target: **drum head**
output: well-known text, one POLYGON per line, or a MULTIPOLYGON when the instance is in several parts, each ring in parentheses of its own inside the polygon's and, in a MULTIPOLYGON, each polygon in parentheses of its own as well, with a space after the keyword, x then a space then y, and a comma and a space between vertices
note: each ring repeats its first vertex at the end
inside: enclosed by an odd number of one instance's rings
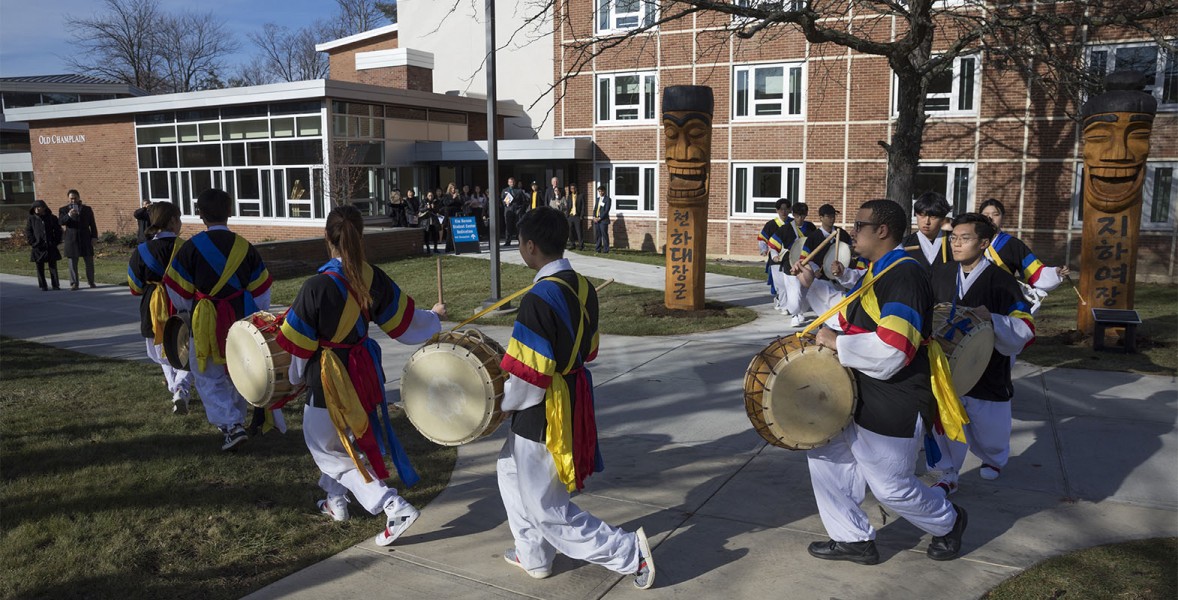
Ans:
POLYGON ((191 332, 189 323, 190 313, 183 312, 172 316, 165 322, 163 341, 163 351, 169 365, 178 370, 189 370, 189 357, 191 332))
POLYGON ((842 264, 845 269, 849 266, 851 259, 851 250, 848 243, 837 240, 831 242, 828 246, 828 250, 823 259, 822 268, 825 275, 828 279, 837 279, 831 274, 832 266, 836 261, 842 264))
POLYGON ((993 328, 991 322, 978 322, 972 324, 971 330, 966 334, 966 338, 958 343, 952 355, 947 357, 955 390, 960 397, 966 395, 980 380, 986 369, 992 356, 995 339, 993 328))
POLYGON ((848 425, 853 415, 857 396, 857 389, 853 378, 831 350, 815 346, 809 346, 794 351, 780 360, 773 370, 777 373, 766 382, 763 398, 767 426, 780 440, 783 446, 791 449, 806 450, 824 445, 848 425))
POLYGON ((240 395, 251 405, 264 408, 269 405, 275 386, 274 363, 268 343, 265 337, 253 323, 244 320, 233 323, 229 330, 226 343, 225 356, 230 379, 240 395))
POLYGON ((803 236, 796 239, 790 248, 789 261, 791 264, 801 260, 804 247, 807 239, 803 236))
POLYGON ((485 356, 451 341, 443 340, 425 345, 412 355, 405 367, 401 382, 401 398, 407 416, 422 435, 439 445, 452 446, 464 444, 483 436, 494 418, 499 415, 498 402, 503 389, 496 389, 495 375, 488 371, 486 360, 492 359, 494 369, 498 372, 498 357, 485 356))

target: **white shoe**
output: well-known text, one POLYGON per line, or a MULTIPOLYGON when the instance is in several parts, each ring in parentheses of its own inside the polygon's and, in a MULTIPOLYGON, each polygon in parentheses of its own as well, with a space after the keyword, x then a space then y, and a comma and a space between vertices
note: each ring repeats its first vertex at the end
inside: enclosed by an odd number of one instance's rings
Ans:
POLYGON ((548 568, 526 569, 519 560, 517 550, 513 547, 507 549, 503 555, 505 562, 515 566, 526 572, 531 577, 537 579, 543 579, 551 576, 551 570, 548 568))
POLYGON ((176 393, 172 399, 172 412, 176 415, 183 415, 188 413, 188 399, 176 393))
POLYGON ((329 495, 326 499, 318 501, 317 505, 321 513, 331 517, 334 521, 345 521, 349 519, 348 504, 347 496, 335 496, 329 495))
POLYGON ((636 532, 639 551, 639 565, 638 570, 635 574, 634 584, 637 589, 650 589, 654 584, 656 571, 648 539, 644 531, 644 528, 640 527, 636 532))
POLYGON ((384 508, 387 518, 386 528, 375 537, 375 543, 379 546, 388 546, 401 536, 417 519, 421 513, 407 502, 401 503, 401 509, 394 508, 399 504, 394 502, 384 508))
POLYGON ((983 480, 994 480, 998 478, 1001 470, 999 468, 988 465, 983 465, 980 470, 980 475, 983 480))
POLYGON ((790 327, 801 327, 805 324, 806 320, 802 315, 794 315, 790 321, 790 327))

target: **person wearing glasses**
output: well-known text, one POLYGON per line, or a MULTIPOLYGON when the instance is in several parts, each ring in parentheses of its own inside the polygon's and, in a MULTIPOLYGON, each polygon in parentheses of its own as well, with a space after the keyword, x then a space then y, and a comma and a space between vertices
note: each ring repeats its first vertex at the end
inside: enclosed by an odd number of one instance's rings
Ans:
POLYGON ((995 337, 994 348, 984 372, 976 385, 960 399, 970 420, 964 427, 966 443, 950 440, 945 435, 934 434, 940 454, 939 462, 928 457, 931 466, 943 474, 935 486, 949 495, 956 491, 967 448, 984 463, 979 472, 982 479, 995 480, 1007 463, 1010 451, 1012 379, 1012 359, 1035 340, 1035 332, 1030 307, 1012 274, 994 265, 985 255, 997 230, 989 218, 977 213, 967 213, 953 219, 949 240, 958 268, 933 271, 932 282, 935 300, 963 307, 971 307, 976 315, 992 323, 995 337))
POLYGON ((876 532, 861 506, 867 486, 885 508, 933 536, 926 553, 932 560, 950 560, 958 557, 967 520, 966 511, 950 503, 944 495, 923 484, 915 475, 915 462, 934 404, 928 347, 923 342, 931 336, 934 298, 929 278, 920 262, 906 254, 901 243, 909 224, 907 211, 893 200, 882 199, 865 202, 858 211, 852 236, 857 253, 871 261, 870 268, 850 293, 856 295, 840 315, 841 332, 822 327, 815 338, 819 345, 836 350, 839 362, 852 371, 861 396, 852 422, 826 445, 806 452, 815 499, 829 540, 811 543, 807 551, 816 558, 876 565, 880 558, 874 542, 876 532))

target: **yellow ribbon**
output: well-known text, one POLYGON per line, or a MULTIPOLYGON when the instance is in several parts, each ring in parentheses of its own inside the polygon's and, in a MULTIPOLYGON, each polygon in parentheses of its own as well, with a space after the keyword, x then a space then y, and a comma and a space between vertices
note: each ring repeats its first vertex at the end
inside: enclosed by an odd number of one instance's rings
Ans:
POLYGON ((578 274, 578 289, 574 290, 567 282, 556 277, 547 277, 546 280, 555 282, 574 292, 579 301, 581 316, 577 329, 571 355, 565 368, 554 376, 545 396, 546 428, 545 444, 554 459, 558 476, 570 492, 576 490, 576 478, 573 451, 573 436, 571 394, 564 378, 575 366, 588 317, 585 305, 588 295, 588 282, 578 274))
POLYGON ((932 389, 937 402, 939 417, 946 436, 951 439, 959 442, 966 443, 963 425, 969 423, 969 418, 955 390, 948 361, 938 340, 932 339, 929 343, 929 351, 932 389))
MULTIPOLYGON (((890 265, 877 275, 873 275, 869 269, 861 286, 823 314, 797 334, 798 339, 809 335, 831 317, 839 313, 854 300, 860 297, 880 279, 885 274, 905 259, 900 259, 890 265)), ((877 309, 876 314, 871 317, 878 322, 880 316, 877 309)))
MULTIPOLYGON (((163 344, 164 328, 169 316, 169 305, 167 293, 162 282, 154 284, 152 295, 149 300, 149 313, 151 318, 154 337, 154 346, 163 344)), ((176 237, 167 265, 171 265, 179 248, 183 245, 184 240, 176 237)))
MULTIPOLYGON (((226 364, 225 358, 221 355, 216 333, 217 313, 214 303, 208 298, 202 298, 196 302, 192 315, 191 324, 196 353, 198 369, 204 373, 209 357, 216 364, 226 364)), ((211 297, 219 293, 233 276, 244 260, 250 244, 241 236, 237 235, 220 278, 207 295, 211 297)))

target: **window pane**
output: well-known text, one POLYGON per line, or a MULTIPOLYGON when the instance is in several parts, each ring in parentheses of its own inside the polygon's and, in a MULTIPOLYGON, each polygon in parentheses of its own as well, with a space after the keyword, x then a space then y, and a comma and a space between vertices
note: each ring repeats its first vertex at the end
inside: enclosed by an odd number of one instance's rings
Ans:
POLYGON ((655 100, 656 88, 654 76, 644 76, 644 119, 655 119, 655 100))
POLYGON ((178 133, 179 141, 189 143, 198 141, 197 130, 197 125, 180 125, 178 128, 178 133))
POLYGON ((616 119, 638 119, 637 106, 640 100, 639 77, 632 75, 614 77, 614 102, 617 107, 616 119), (635 107, 625 109, 622 107, 635 107))
POLYGON ((959 215, 967 212, 969 189, 969 168, 955 168, 954 184, 952 198, 954 215, 959 215))
POLYGON ((187 145, 179 147, 180 155, 180 167, 217 167, 221 166, 221 149, 219 145, 215 144, 202 144, 200 145, 187 145))
POLYGON ((598 9, 598 21, 597 25, 599 30, 606 30, 610 29, 609 23, 611 4, 611 0, 598 0, 599 4, 598 9))
POLYGON ((611 120, 610 113, 611 115, 610 104, 609 89, 610 83, 608 78, 603 78, 599 80, 598 93, 598 121, 607 121, 611 120))
POLYGON ((801 87, 802 83, 802 69, 799 67, 790 68, 789 105, 789 114, 796 115, 801 115, 802 93, 801 87))
POLYGON ((209 142, 210 141, 219 141, 221 138, 220 126, 216 123, 208 123, 199 125, 200 131, 201 141, 209 142))
POLYGON ((747 208, 748 194, 748 168, 737 168, 736 172, 735 199, 734 212, 739 213, 746 212, 747 208))
POLYGON ((736 116, 748 116, 748 70, 739 70, 736 75, 736 116))
POLYGON ((178 166, 177 155, 177 148, 174 146, 163 146, 157 148, 159 164, 159 168, 174 168, 178 166))
MULTIPOLYGON (((273 142, 274 164, 280 165, 303 164, 317 164, 322 162, 322 144, 317 138, 313 140, 285 141, 273 142)), ((303 182, 305 186, 307 182, 305 178, 303 182)))
POLYGON ((913 192, 913 200, 924 192, 931 191, 941 194, 945 194, 948 187, 948 167, 944 166, 918 166, 915 180, 915 184, 913 192))
POLYGON ((1141 47, 1117 48, 1115 54, 1114 69, 1119 70, 1132 70, 1145 74, 1145 86, 1150 87, 1156 84, 1156 79, 1158 50, 1156 46, 1141 47))
POLYGON ((139 128, 137 131, 137 140, 140 145, 168 143, 175 143, 176 139, 175 126, 165 126, 163 127, 153 127, 139 128))
POLYGON ((953 74, 951 66, 932 77, 927 88, 927 93, 950 93, 952 89, 952 82, 953 74))
POLYGON ((1107 72, 1107 51, 1100 50, 1091 52, 1089 58, 1089 74, 1097 81, 1102 82, 1107 72))
POLYGON ((1173 52, 1167 52, 1164 71, 1161 98, 1161 103, 1174 103, 1178 102, 1178 56, 1173 52))
POLYGON ((768 68, 760 68, 755 71, 755 98, 759 100, 765 100, 782 99, 784 90, 784 69, 781 67, 772 67, 768 68))
POLYGON ((1173 168, 1168 167, 1160 168, 1155 169, 1154 178, 1154 184, 1152 192, 1152 205, 1150 217, 1150 221, 1154 223, 1166 223, 1169 219, 1169 211, 1171 200, 1171 191, 1173 187, 1173 168))
POLYGON ((169 180, 167 171, 154 171, 149 174, 151 189, 151 198, 154 200, 166 200, 170 199, 169 188, 169 180))
POLYGON ((949 96, 943 96, 941 97, 930 97, 926 98, 925 107, 926 111, 946 111, 950 109, 951 103, 949 96))
POLYGON ((801 201, 800 188, 800 177, 801 169, 797 168, 789 168, 787 176, 787 188, 785 197, 789 200, 791 204, 801 201))
POLYGON ((245 155, 245 147, 244 143, 233 143, 223 145, 224 166, 246 166, 245 155))
POLYGON ((137 152, 139 160, 139 168, 146 169, 157 168, 158 164, 156 157, 155 148, 148 147, 144 148, 139 148, 137 152))
POLYGON ((763 198, 772 198, 775 200, 780 197, 782 186, 782 167, 753 167, 753 196, 763 198))
POLYGON ((211 171, 207 170, 192 170, 191 175, 193 196, 198 196, 205 191, 214 187, 211 175, 211 171))
POLYGON ((225 139, 233 140, 238 139, 252 139, 269 137, 269 123, 265 120, 254 120, 250 121, 231 122, 223 124, 223 131, 225 139))
POLYGON ((271 120, 271 135, 276 138, 283 137, 293 137, 295 133, 294 130, 294 118, 280 118, 271 120))
POLYGON ((270 153, 269 142, 251 142, 247 144, 248 161, 250 165, 270 165, 270 153))
POLYGON ((651 211, 655 211, 655 169, 646 167, 643 171, 644 178, 643 195, 643 202, 644 210, 651 211))
POLYGON ((298 117, 297 120, 298 134, 301 136, 317 136, 321 134, 321 118, 318 116, 313 116, 311 117, 298 117))
POLYGON ((960 61, 960 79, 958 105, 957 110, 972 110, 973 108, 975 58, 962 58, 960 61))
POLYGON ((639 167, 619 167, 614 169, 614 194, 617 196, 638 196, 639 192, 639 167))

